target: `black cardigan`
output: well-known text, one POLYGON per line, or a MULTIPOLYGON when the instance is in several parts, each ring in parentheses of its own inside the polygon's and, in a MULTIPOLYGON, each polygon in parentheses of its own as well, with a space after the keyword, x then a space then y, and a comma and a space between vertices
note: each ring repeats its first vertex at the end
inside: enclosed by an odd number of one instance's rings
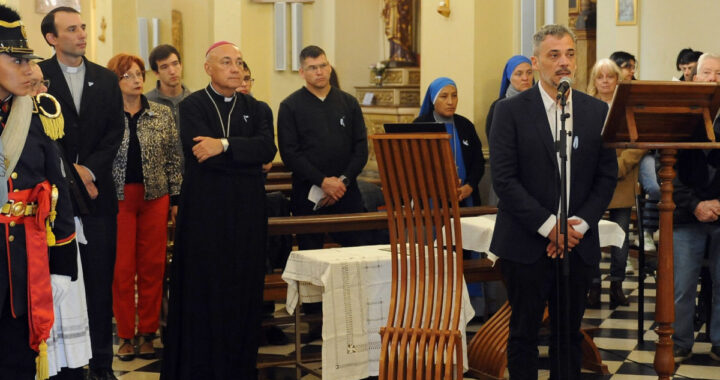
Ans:
MULTIPOLYGON (((481 142, 474 127, 473 123, 461 115, 454 114, 454 122, 460 142, 463 160, 467 173, 466 183, 470 185, 473 189, 471 196, 475 207, 481 205, 481 201, 478 189, 479 183, 484 173, 485 167, 485 159, 483 155, 481 142)), ((415 118, 414 122, 435 122, 432 112, 415 118)))
POLYGON ((493 116, 494 110, 496 105, 500 100, 505 99, 505 96, 504 96, 497 99, 491 104, 486 120, 486 130, 485 128, 487 140, 489 143, 490 139, 490 133, 493 116))

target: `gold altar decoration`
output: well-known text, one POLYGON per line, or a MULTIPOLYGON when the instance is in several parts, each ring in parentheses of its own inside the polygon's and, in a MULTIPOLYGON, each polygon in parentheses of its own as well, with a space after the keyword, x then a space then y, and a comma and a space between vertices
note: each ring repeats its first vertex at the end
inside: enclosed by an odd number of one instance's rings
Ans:
POLYGON ((413 0, 384 0, 384 6, 382 14, 385 24, 385 33, 390 44, 390 61, 408 65, 415 64, 416 60, 413 43, 413 0))

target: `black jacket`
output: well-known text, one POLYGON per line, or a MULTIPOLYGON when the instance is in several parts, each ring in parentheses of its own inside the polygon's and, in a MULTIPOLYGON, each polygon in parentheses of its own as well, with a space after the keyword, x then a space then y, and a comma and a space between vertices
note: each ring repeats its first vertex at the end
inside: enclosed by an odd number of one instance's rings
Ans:
POLYGON ((490 138, 490 134, 492 123, 494 110, 497 103, 502 100, 505 99, 505 95, 495 100, 491 105, 488 112, 486 119, 486 136, 489 142, 490 138))
MULTIPOLYGON (((694 212, 698 204, 702 201, 716 199, 720 199, 720 162, 720 151, 715 150, 706 151, 693 149, 691 150, 682 150, 678 153, 676 166, 677 176, 674 180, 673 202, 676 206, 673 213, 673 220, 675 224, 681 224, 702 223, 695 217, 694 212)), ((720 224, 717 220, 714 224, 720 224)))
MULTIPOLYGON (((499 198, 498 213, 490 250, 501 258, 525 264, 532 264, 545 255, 545 249, 549 240, 538 233, 538 229, 552 215, 557 213, 560 199, 560 175, 552 135, 538 85, 517 95, 498 102, 494 112, 490 140, 492 151, 490 156, 494 189, 499 198)), ((587 222, 589 229, 579 244, 573 249, 587 265, 597 265, 600 258, 599 237, 597 231, 598 222, 609 204, 616 185, 617 171, 616 155, 613 149, 604 148, 601 133, 608 109, 608 105, 575 89, 572 93, 573 115, 573 146, 570 171, 571 184, 570 188, 568 216, 578 216, 587 222)))
POLYGON ((83 58, 86 70, 81 105, 81 111, 78 115, 71 93, 56 57, 56 56, 39 63, 45 78, 52 82, 48 92, 57 98, 61 106, 65 123, 65 136, 59 140, 68 160, 83 165, 91 170, 96 178, 95 184, 98 190, 98 196, 92 203, 94 215, 103 216, 116 214, 118 202, 112 175, 112 164, 121 142, 124 129, 124 119, 123 102, 116 75, 107 69, 83 58))
MULTIPOLYGON (((478 185, 484 173, 485 167, 485 160, 482 150, 482 144, 475 129, 474 124, 466 118, 455 113, 454 118, 454 122, 460 141, 462 156, 467 175, 466 181, 473 189, 472 198, 474 206, 482 205, 478 189, 478 185)), ((415 122, 435 122, 432 112, 420 116, 413 121, 415 122)))

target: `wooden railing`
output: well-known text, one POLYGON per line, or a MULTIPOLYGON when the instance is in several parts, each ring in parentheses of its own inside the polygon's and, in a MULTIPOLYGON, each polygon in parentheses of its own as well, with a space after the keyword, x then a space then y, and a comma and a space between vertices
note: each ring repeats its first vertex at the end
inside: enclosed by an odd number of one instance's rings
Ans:
MULTIPOLYGON (((384 210, 375 212, 370 212, 347 214, 335 214, 281 217, 272 217, 268 218, 268 235, 274 235, 315 233, 330 232, 356 231, 365 230, 384 229, 388 228, 387 214, 384 210)), ((497 213, 497 207, 480 206, 476 207, 468 207, 459 209, 461 217, 466 217, 493 214, 497 213)))

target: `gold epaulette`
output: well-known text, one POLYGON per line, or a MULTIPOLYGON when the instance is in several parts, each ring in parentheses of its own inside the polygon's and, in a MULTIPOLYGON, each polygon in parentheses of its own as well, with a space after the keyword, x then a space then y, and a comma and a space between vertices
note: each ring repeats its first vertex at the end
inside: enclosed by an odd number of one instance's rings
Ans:
POLYGON ((33 113, 38 113, 45 132, 51 139, 56 140, 62 138, 64 135, 64 118, 63 118, 60 105, 56 98, 49 94, 45 93, 40 93, 33 98, 34 104, 33 113))

